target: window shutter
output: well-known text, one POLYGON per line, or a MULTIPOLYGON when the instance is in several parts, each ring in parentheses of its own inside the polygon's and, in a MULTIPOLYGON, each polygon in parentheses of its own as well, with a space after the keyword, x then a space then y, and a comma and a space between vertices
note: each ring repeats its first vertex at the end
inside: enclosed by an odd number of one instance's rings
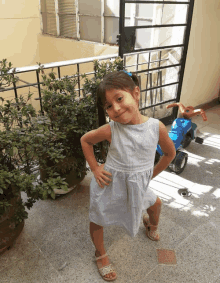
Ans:
POLYGON ((53 0, 41 0, 41 6, 43 25, 43 32, 46 33, 54 35, 57 35, 56 22, 55 5, 55 1, 53 0))
POLYGON ((59 13, 60 31, 60 35, 64 37, 75 38, 77 38, 76 13, 76 7, 75 0, 58 0, 59 13))

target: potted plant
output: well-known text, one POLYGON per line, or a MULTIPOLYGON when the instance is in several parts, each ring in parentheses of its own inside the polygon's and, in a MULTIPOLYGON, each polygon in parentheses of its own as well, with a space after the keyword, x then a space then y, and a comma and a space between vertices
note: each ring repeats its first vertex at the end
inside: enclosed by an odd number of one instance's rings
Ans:
POLYGON ((40 176, 41 181, 45 182, 50 177, 59 176, 67 182, 68 186, 67 191, 63 186, 54 190, 56 194, 62 194, 70 191, 84 178, 87 170, 86 165, 86 161, 81 148, 80 138, 83 135, 94 127, 95 121, 96 106, 92 97, 88 95, 82 98, 77 97, 75 91, 76 79, 65 76, 63 79, 57 79, 55 72, 51 71, 47 76, 41 64, 38 71, 42 73, 43 85, 42 94, 42 108, 45 115, 38 115, 34 122, 38 133, 39 133, 39 129, 37 125, 41 125, 41 133, 37 135, 33 134, 34 146, 34 153, 39 162, 40 176))
MULTIPOLYGON (((78 98, 75 93, 75 87, 76 81, 68 77, 58 80, 53 71, 46 76, 42 67, 40 64, 39 71, 42 75, 44 86, 42 101, 43 109, 44 113, 37 113, 33 106, 28 102, 33 94, 29 93, 26 99, 22 96, 14 99, 5 101, 3 97, 0 98, 2 105, 0 105, 0 253, 4 251, 11 246, 13 242, 20 233, 24 225, 24 221, 28 216, 27 209, 30 209, 37 200, 42 199, 46 199, 49 195, 54 199, 56 190, 61 191, 68 191, 69 187, 81 181, 84 177, 86 173, 85 159, 81 148, 80 139, 85 133, 99 126, 98 121, 96 101, 96 90, 102 78, 107 72, 122 69, 122 59, 118 59, 113 62, 100 63, 95 60, 94 67, 96 73, 93 79, 88 79, 86 75, 82 76, 84 80, 84 97, 78 98), (36 179, 36 168, 39 168, 41 175, 41 179, 36 179), (75 175, 75 180, 68 180, 68 176, 75 175), (26 193, 26 198, 21 198, 21 192, 26 193)), ((0 62, 0 89, 9 86, 16 81, 11 63, 7 64, 7 60, 5 59, 0 62)), ((98 162, 103 163, 107 152, 107 146, 102 148, 99 144, 95 146, 95 155, 98 162)))
MULTIPOLYGON (((0 96, 1 103, 0 108, 0 253, 4 252, 7 248, 11 246, 13 242, 21 232, 24 225, 24 221, 28 216, 27 209, 30 209, 38 199, 45 199, 49 195, 54 196, 53 187, 66 184, 62 179, 56 179, 53 184, 47 182, 43 184, 36 182, 36 177, 34 173, 37 161, 33 153, 33 142, 32 138, 35 133, 36 129, 32 120, 37 116, 35 109, 28 102, 32 95, 29 93, 26 100, 23 96, 10 100, 6 100, 0 96), (26 198, 21 198, 21 192, 26 193, 26 198)), ((1 89, 16 81, 11 63, 7 64, 7 60, 5 59, 0 62, 0 87, 1 89)), ((40 129, 38 126, 38 135, 40 129)))
MULTIPOLYGON (((99 126, 98 121, 98 112, 96 100, 96 93, 98 85, 105 74, 111 71, 123 69, 123 63, 122 59, 118 58, 113 62, 108 61, 103 63, 94 60, 95 76, 90 80, 85 74, 80 77, 84 79, 83 90, 83 97, 77 97, 75 90, 76 82, 77 84, 76 76, 66 77, 60 79, 56 78, 56 73, 52 71, 46 76, 43 64, 39 64, 39 71, 42 75, 43 84, 42 107, 45 116, 39 115, 35 121, 43 126, 40 136, 35 134, 33 138, 35 147, 35 152, 40 164, 40 175, 42 182, 55 174, 59 174, 68 184, 68 190, 66 191, 60 188, 54 190, 56 194, 62 194, 68 192, 85 177, 86 171, 89 170, 86 166, 86 161, 81 147, 80 138, 87 132, 99 126)), ((103 163, 105 160, 108 144, 104 143, 95 145, 94 152, 98 162, 103 163)))

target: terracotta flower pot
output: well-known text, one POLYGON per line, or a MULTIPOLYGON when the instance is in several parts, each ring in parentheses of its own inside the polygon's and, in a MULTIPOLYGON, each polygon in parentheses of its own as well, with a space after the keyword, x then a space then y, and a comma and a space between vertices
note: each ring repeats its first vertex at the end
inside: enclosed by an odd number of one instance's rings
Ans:
MULTIPOLYGON (((62 178, 66 178, 66 180, 65 180, 68 184, 69 189, 67 190, 69 191, 65 191, 61 189, 56 189, 54 190, 55 194, 65 194, 69 192, 74 189, 76 185, 80 183, 85 177, 86 173, 86 160, 84 160, 84 164, 83 171, 81 175, 81 177, 78 177, 76 172, 74 168, 67 173, 65 175, 65 173, 61 175, 62 178)), ((72 164, 76 163, 76 159, 73 157, 65 157, 63 161, 58 163, 57 166, 57 167, 61 169, 63 165, 64 164, 69 163, 67 164, 72 164)), ((40 177, 42 181, 45 181, 47 177, 46 174, 46 170, 45 170, 41 168, 40 171, 40 177)))
POLYGON ((20 234, 24 226, 24 221, 23 221, 16 225, 15 224, 12 219, 15 214, 18 207, 17 200, 18 202, 21 198, 21 194, 19 197, 13 197, 9 199, 8 200, 11 205, 7 210, 0 218, 0 255, 12 246, 14 242, 20 234))

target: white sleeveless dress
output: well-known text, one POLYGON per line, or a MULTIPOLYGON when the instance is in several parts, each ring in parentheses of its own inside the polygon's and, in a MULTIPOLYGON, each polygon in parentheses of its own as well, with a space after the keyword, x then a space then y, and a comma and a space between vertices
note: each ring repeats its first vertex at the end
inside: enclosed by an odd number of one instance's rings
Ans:
POLYGON ((104 227, 111 225, 118 225, 124 227, 130 236, 134 237, 138 232, 142 216, 142 212, 154 204, 157 198, 156 194, 148 187, 153 173, 155 154, 159 138, 159 119, 149 118, 145 123, 133 125, 125 125, 112 121, 109 124, 111 128, 111 141, 104 169, 112 174, 112 180, 108 186, 100 187, 93 176, 90 186, 90 208, 89 215, 90 221, 104 227))

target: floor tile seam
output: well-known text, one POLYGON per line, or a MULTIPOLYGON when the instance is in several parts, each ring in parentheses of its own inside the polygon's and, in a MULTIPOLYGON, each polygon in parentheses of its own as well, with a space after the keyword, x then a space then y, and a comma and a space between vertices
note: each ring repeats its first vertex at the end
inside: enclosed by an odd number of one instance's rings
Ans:
POLYGON ((47 255, 42 251, 40 247, 36 244, 34 240, 33 241, 33 242, 36 246, 37 247, 39 252, 43 257, 46 261, 46 263, 47 261, 52 268, 54 272, 55 269, 55 271, 60 278, 62 278, 61 274, 59 272, 53 265, 49 260, 47 255))
MULTIPOLYGON (((176 251, 187 241, 189 237, 195 236, 195 234, 199 228, 200 228, 210 222, 211 221, 207 221, 207 222, 201 225, 200 225, 192 232, 182 241, 177 245, 175 249, 176 251)), ((201 237, 199 236, 197 236, 201 242, 202 241, 204 244, 208 245, 211 249, 213 247, 206 241, 201 237)))
MULTIPOLYGON (((142 280, 148 278, 146 277, 150 275, 150 273, 151 273, 160 266, 159 265, 158 263, 155 267, 156 268, 154 268, 147 273, 144 278, 143 278, 139 281, 136 283, 140 283, 142 280)), ((135 283, 132 281, 130 281, 130 283, 135 283)))
MULTIPOLYGON (((15 260, 14 259, 11 263, 7 264, 7 268, 13 265, 22 259, 26 258, 26 257, 32 253, 33 253, 33 250, 30 250, 30 251, 15 260)), ((37 251, 39 251, 39 247, 36 244, 33 239, 29 234, 30 233, 25 232, 30 240, 37 248, 38 249, 34 250, 34 252, 37 251)), ((17 243, 16 244, 16 239, 15 242, 9 250, 12 250, 17 243)), ((7 253, 8 249, 6 249, 5 253, 2 254, 2 256, 7 253)), ((4 267, 2 268, 0 268, 0 271, 4 269, 4 267)))
MULTIPOLYGON (((179 264, 178 266, 183 273, 185 274, 186 273, 187 275, 187 270, 186 270, 182 267, 184 266, 179 264)), ((193 283, 199 283, 199 281, 198 280, 194 278, 193 280, 196 281, 193 283)), ((181 282, 180 281, 180 283, 181 283, 181 282)))
MULTIPOLYGON (((203 225, 200 225, 192 232, 184 239, 175 247, 175 250, 177 250, 191 237, 195 234, 199 227, 203 226, 204 225, 206 224, 201 224, 203 225)), ((202 237, 201 239, 204 243, 206 241, 203 241, 202 237)))
MULTIPOLYGON (((34 241, 32 240, 33 243, 38 249, 37 248, 34 252, 39 252, 43 257, 49 264, 52 268, 54 272, 55 269, 55 271, 60 278, 61 280, 62 276, 59 273, 54 267, 44 254, 34 241)), ((33 251, 28 252, 26 255, 24 255, 21 257, 17 259, 12 262, 10 263, 12 264, 7 264, 7 269, 11 269, 9 268, 13 266, 16 267, 16 263, 19 261, 21 261, 21 259, 25 259, 23 260, 27 259, 27 256, 31 254, 32 252, 33 254, 33 251)), ((1 269, 0 267, 0 273, 4 268, 1 269)))
MULTIPOLYGON (((51 242, 44 242, 40 247, 38 245, 38 248, 40 248, 42 251, 48 244, 49 243, 51 242)), ((91 242, 91 240, 88 235, 88 240, 87 238, 86 243, 91 242)), ((78 239, 77 240, 81 239, 81 237, 80 237, 74 237, 74 240, 78 239)))
MULTIPOLYGON (((32 237, 32 241, 34 241, 37 247, 41 249, 48 244, 48 241, 45 242, 45 239, 42 244, 39 245, 37 244, 35 238, 34 240, 32 236, 29 237, 32 237)), ((61 231, 56 231, 58 232, 53 232, 53 239, 59 237, 61 237, 60 232, 61 231)), ((73 232, 72 234, 75 240, 76 239, 80 239, 82 234, 78 237, 77 238, 73 232)), ((67 229, 62 230, 62 232, 65 232, 69 230, 69 228, 65 228, 67 229)), ((82 233, 85 235, 87 234, 90 235, 86 232, 82 233)))
MULTIPOLYGON (((180 268, 182 271, 182 272, 187 273, 187 270, 186 270, 182 268, 182 267, 187 265, 183 263, 180 268)), ((218 283, 214 281, 216 279, 212 279, 212 281, 207 281, 207 283, 218 283)), ((206 273, 206 271, 203 272, 201 271, 199 272, 201 275, 205 275, 206 273)), ((195 281, 199 283, 201 283, 196 279, 194 278, 195 281)))

